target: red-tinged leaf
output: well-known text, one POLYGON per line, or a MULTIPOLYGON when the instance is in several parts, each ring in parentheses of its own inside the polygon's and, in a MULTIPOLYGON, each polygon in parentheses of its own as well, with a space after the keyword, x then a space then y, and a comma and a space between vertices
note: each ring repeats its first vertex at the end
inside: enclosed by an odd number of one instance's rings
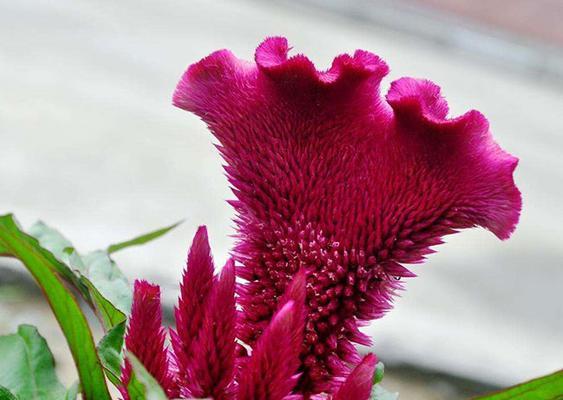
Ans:
POLYGON ((106 252, 102 251, 95 251, 85 255, 80 253, 74 248, 72 243, 58 231, 39 220, 28 230, 28 234, 37 239, 42 247, 51 252, 59 262, 57 272, 61 277, 74 286, 83 298, 92 308, 104 326, 106 332, 125 320, 131 305, 131 288, 125 276, 106 252))
POLYGON ((110 400, 109 394, 100 360, 97 355, 94 341, 87 321, 75 299, 62 282, 57 274, 58 271, 64 269, 60 262, 52 253, 41 246, 36 239, 26 234, 19 228, 12 215, 0 216, 0 248, 23 263, 33 276, 41 288, 53 311, 66 338, 77 368, 81 384, 83 399, 88 400, 110 400))

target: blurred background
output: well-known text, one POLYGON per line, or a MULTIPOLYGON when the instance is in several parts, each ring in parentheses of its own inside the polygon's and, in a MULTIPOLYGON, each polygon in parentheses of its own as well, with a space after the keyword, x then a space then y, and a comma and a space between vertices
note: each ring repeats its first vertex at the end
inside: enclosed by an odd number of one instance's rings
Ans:
MULTIPOLYGON (((92 250, 183 219, 185 223, 160 241, 115 255, 118 263, 128 276, 149 278, 163 286, 167 310, 173 305, 189 242, 198 225, 207 223, 217 264, 223 265, 232 243, 233 212, 224 200, 232 198, 210 135, 196 117, 171 106, 171 94, 185 67, 218 48, 229 48, 241 58, 252 59, 255 46, 267 35, 285 35, 297 51, 309 55, 320 69, 327 68, 335 55, 361 48, 373 51, 389 63, 391 72, 384 82, 384 92, 392 80, 405 76, 426 77, 440 84, 455 116, 475 107, 488 117, 498 143, 521 159, 515 176, 525 201, 520 225, 511 240, 500 243, 490 232, 472 230, 450 237, 426 263, 414 268, 419 277, 409 281, 393 312, 367 329, 375 337, 375 351, 386 364, 385 387, 401 393, 401 399, 460 399, 554 371, 563 365, 563 148, 563 0, 322 0, 286 1, 124 0, 0 0, 0 213, 15 212, 24 228, 40 218, 69 236, 80 251, 92 250)), ((0 258, 0 334, 11 333, 20 322, 33 322, 52 344, 64 382, 73 382, 74 372, 56 323, 21 266, 0 258)))

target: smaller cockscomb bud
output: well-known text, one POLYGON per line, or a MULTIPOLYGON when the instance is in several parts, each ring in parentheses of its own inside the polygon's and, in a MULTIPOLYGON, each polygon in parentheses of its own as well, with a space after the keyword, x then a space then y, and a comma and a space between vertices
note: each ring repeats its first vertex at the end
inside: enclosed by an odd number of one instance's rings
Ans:
POLYGON ((178 370, 178 378, 180 385, 189 380, 188 373, 193 357, 194 345, 198 339, 203 323, 208 300, 214 281, 214 268, 206 227, 200 226, 195 235, 188 255, 187 264, 182 280, 178 305, 175 309, 176 330, 170 332, 172 345, 178 370))
POLYGON ((344 383, 340 387, 334 396, 332 400, 369 400, 373 384, 373 380, 377 362, 376 356, 372 354, 368 354, 363 359, 350 374, 344 383))
POLYGON ((297 398, 290 394, 297 382, 298 378, 297 371, 300 364, 299 356, 301 352, 303 340, 304 322, 306 313, 303 301, 305 297, 305 282, 304 275, 298 274, 293 285, 289 286, 288 294, 283 301, 280 308, 275 314, 270 323, 253 348, 250 358, 243 366, 238 382, 238 400, 281 400, 287 398, 297 398))
MULTIPOLYGON (((134 286, 132 310, 125 340, 125 346, 127 350, 135 355, 148 371, 160 384, 168 396, 175 398, 176 394, 168 358, 168 350, 165 344, 166 335, 162 323, 162 314, 160 300, 160 287, 141 280, 136 280, 134 286)), ((126 388, 130 381, 132 368, 127 359, 122 369, 121 381, 125 385, 119 389, 125 400, 130 398, 126 388)))
POLYGON ((193 347, 193 358, 188 365, 188 380, 183 384, 180 395, 184 397, 205 398, 209 397, 215 400, 227 400, 234 399, 233 380, 235 365, 235 337, 236 319, 235 296, 235 279, 234 262, 230 259, 223 269, 220 277, 213 286, 206 309, 203 324, 196 342, 193 347))

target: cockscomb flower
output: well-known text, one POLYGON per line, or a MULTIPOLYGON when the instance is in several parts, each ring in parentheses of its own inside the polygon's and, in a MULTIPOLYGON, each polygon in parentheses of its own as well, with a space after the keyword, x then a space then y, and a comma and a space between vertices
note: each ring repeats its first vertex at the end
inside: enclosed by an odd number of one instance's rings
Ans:
POLYGON ((299 390, 304 393, 334 392, 360 359, 353 343, 369 344, 369 338, 358 329, 368 321, 382 316, 390 309, 394 293, 401 287, 398 278, 415 276, 403 265, 421 262, 446 235, 475 226, 485 227, 501 239, 509 238, 517 223, 522 202, 512 176, 518 160, 501 149, 492 138, 486 118, 475 110, 455 118, 448 118, 448 106, 438 86, 427 80, 403 78, 393 82, 385 99, 380 96, 379 85, 389 68, 379 57, 362 50, 336 57, 330 69, 320 73, 305 55, 288 56, 288 41, 279 37, 266 39, 256 50, 255 63, 240 60, 227 50, 217 51, 187 69, 172 98, 175 105, 201 116, 217 139, 236 198, 232 203, 237 213, 238 241, 234 250, 238 276, 246 281, 239 291, 242 310, 239 334, 244 343, 254 346, 272 318, 288 283, 300 269, 307 273, 307 318, 299 390))
MULTIPOLYGON (((132 309, 129 319, 127 333, 125 337, 125 346, 127 350, 135 355, 148 371, 160 384, 170 398, 177 397, 175 386, 169 362, 168 350, 165 345, 166 333, 162 325, 162 314, 160 300, 160 288, 142 280, 135 280, 132 309)), ((130 399, 126 386, 130 383, 132 367, 127 359, 122 369, 121 380, 124 386, 119 388, 124 400, 130 399)))

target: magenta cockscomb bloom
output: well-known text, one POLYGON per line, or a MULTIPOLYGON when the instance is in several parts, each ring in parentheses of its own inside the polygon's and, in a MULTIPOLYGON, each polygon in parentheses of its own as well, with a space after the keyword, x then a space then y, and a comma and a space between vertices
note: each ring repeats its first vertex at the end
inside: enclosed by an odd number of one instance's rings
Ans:
POLYGON ((360 358, 353 343, 369 344, 369 338, 358 329, 368 321, 382 316, 391 306, 392 299, 400 285, 397 278, 415 276, 403 264, 420 263, 445 236, 464 228, 482 226, 504 240, 512 233, 519 218, 521 198, 512 176, 518 160, 501 149, 492 138, 486 118, 476 110, 452 119, 438 86, 426 80, 403 78, 393 82, 385 99, 380 96, 379 85, 389 68, 381 59, 365 50, 337 57, 328 71, 320 73, 303 54, 288 58, 288 44, 284 38, 268 38, 258 47, 254 63, 240 60, 227 50, 217 51, 189 68, 177 86, 173 104, 201 116, 220 143, 219 149, 226 162, 226 171, 237 199, 232 203, 237 212, 238 242, 234 251, 238 276, 246 281, 239 293, 242 315, 239 338, 251 346, 257 342, 275 313, 284 290, 299 269, 307 273, 307 319, 299 389, 302 393, 334 392, 360 358))
MULTIPOLYGON (((133 303, 127 331, 125 338, 125 346, 127 350, 135 355, 144 365, 147 370, 160 384, 170 398, 178 396, 169 363, 168 349, 165 345, 166 333, 162 325, 162 314, 160 300, 160 288, 142 280, 136 280, 134 286, 133 303)), ((125 400, 130 398, 126 388, 131 378, 131 365, 126 359, 122 371, 121 380, 124 386, 119 389, 125 400)))

